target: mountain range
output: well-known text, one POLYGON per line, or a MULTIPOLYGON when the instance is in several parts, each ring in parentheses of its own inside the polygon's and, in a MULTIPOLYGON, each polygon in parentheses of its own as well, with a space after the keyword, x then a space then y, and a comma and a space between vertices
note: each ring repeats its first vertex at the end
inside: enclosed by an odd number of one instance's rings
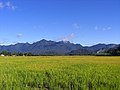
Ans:
POLYGON ((0 52, 5 51, 12 52, 10 53, 14 52, 18 52, 25 53, 31 52, 32 54, 39 55, 86 55, 98 53, 104 50, 107 50, 115 47, 119 45, 117 44, 99 44, 91 46, 87 47, 89 46, 83 46, 80 44, 75 44, 68 41, 59 41, 59 42, 48 40, 50 41, 43 39, 39 41, 31 44, 29 43, 18 43, 14 45, 2 46, 0 46, 0 52))

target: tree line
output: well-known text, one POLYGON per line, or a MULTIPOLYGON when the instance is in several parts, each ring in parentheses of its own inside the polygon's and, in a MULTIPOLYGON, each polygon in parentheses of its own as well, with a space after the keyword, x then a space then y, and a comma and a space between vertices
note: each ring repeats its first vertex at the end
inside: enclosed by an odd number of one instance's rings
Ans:
POLYGON ((0 55, 9 56, 33 56, 35 55, 30 52, 23 53, 21 52, 14 52, 2 51, 0 54, 0 55))

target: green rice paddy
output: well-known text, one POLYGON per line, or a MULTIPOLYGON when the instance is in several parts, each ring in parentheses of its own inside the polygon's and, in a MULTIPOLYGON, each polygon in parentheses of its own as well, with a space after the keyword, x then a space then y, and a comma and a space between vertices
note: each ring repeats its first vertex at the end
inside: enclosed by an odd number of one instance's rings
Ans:
POLYGON ((88 56, 40 56, 32 57, 34 56, 28 57, 9 57, 5 56, 7 57, 0 57, 0 90, 120 90, 120 57, 106 57, 88 56))

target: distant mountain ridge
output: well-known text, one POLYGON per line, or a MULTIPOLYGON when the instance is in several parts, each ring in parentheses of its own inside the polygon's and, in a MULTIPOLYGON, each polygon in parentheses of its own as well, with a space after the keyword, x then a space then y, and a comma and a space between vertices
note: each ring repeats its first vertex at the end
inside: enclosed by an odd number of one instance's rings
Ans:
POLYGON ((0 46, 0 52, 4 51, 13 52, 19 52, 23 53, 30 52, 33 54, 42 55, 84 55, 89 54, 96 53, 101 50, 105 49, 106 50, 110 48, 116 47, 118 45, 116 44, 99 44, 88 47, 85 47, 79 44, 70 43, 69 41, 65 42, 63 41, 59 41, 59 42, 48 40, 50 41, 43 39, 39 41, 32 44, 26 43, 18 43, 14 45, 4 46, 0 46))
POLYGON ((86 49, 91 51, 94 52, 98 52, 100 50, 113 48, 117 46, 117 44, 98 44, 88 47, 83 47, 86 48, 86 49))

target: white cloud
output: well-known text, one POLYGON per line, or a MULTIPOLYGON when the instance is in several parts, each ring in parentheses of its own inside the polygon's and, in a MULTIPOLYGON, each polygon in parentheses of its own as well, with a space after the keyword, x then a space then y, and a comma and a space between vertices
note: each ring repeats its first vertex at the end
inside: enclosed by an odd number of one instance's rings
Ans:
POLYGON ((96 30, 100 30, 105 31, 112 30, 112 27, 108 26, 102 27, 101 28, 97 26, 95 26, 94 29, 96 30))
POLYGON ((20 32, 18 35, 17 33, 17 38, 19 38, 23 36, 22 32, 21 34, 20 32))
POLYGON ((104 27, 101 29, 104 31, 106 31, 106 28, 104 27))
POLYGON ((4 41, 0 41, 0 44, 4 44, 6 42, 4 41))
POLYGON ((107 30, 111 30, 113 28, 111 27, 107 27, 107 30))
POLYGON ((8 43, 8 40, 6 39, 2 39, 4 40, 0 40, 0 45, 3 45, 8 43))
POLYGON ((14 9, 18 8, 9 1, 7 2, 0 2, 0 9, 5 9, 6 8, 12 10, 16 10, 14 9))
POLYGON ((76 23, 73 24, 73 25, 75 29, 80 29, 80 25, 76 23))
POLYGON ((103 27, 102 31, 103 30, 104 31, 111 30, 113 28, 111 27, 103 27))
POLYGON ((16 44, 20 42, 17 41, 13 41, 15 42, 12 42, 12 44, 16 44))
POLYGON ((67 42, 67 41, 71 41, 75 38, 75 34, 73 33, 67 36, 62 38, 62 41, 67 42))
POLYGON ((5 2, 7 3, 5 4, 7 8, 12 9, 10 10, 15 10, 16 9, 16 5, 15 7, 11 2, 7 1, 9 2, 5 2))
POLYGON ((96 27, 93 29, 98 30, 98 26, 94 26, 96 27))
POLYGON ((0 2, 0 9, 4 8, 4 6, 2 2, 0 2))

